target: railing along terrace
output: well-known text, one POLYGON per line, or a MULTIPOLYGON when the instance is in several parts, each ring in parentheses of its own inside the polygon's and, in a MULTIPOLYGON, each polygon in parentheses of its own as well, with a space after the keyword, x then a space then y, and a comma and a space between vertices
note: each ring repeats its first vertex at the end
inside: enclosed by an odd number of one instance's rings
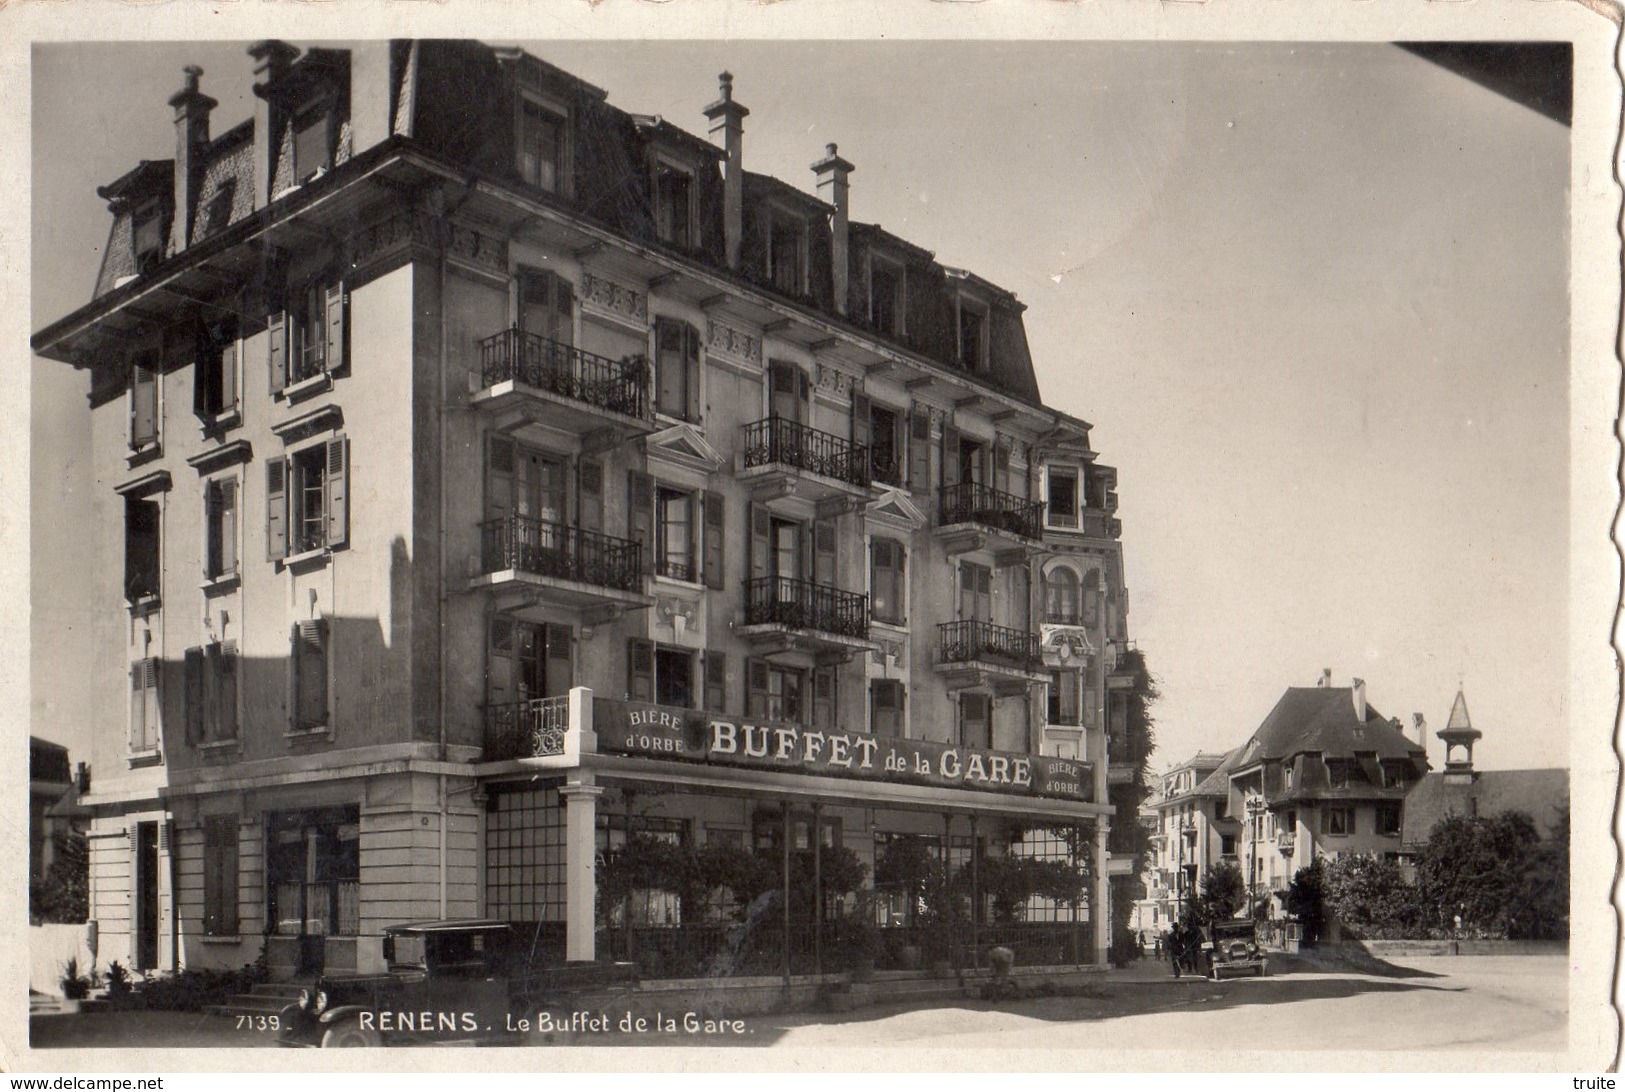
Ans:
POLYGON ((861 639, 868 638, 869 612, 868 596, 800 579, 770 576, 748 580, 745 614, 745 625, 779 624, 861 639))
POLYGON ((563 695, 486 707, 485 758, 490 761, 529 757, 540 757, 564 754, 565 735, 568 727, 568 697, 563 695))
POLYGON ((576 347, 511 327, 481 341, 482 378, 484 387, 511 380, 539 390, 548 391, 583 403, 633 417, 644 418, 651 416, 645 390, 647 363, 643 357, 633 355, 617 361, 576 347))
POLYGON ((1036 669, 1041 662, 1041 644, 1036 634, 975 619, 939 623, 939 663, 959 663, 975 661, 989 661, 1007 664, 1024 669, 1036 669))
POLYGON ((631 592, 641 591, 642 569, 641 547, 639 543, 550 521, 520 516, 510 516, 481 522, 482 572, 491 573, 512 570, 631 592))
POLYGON ((871 485, 871 463, 869 447, 785 418, 775 416, 743 426, 744 467, 748 468, 778 463, 864 487, 871 485))
POLYGON ((1036 539, 1041 537, 1045 502, 1033 501, 974 482, 966 482, 941 487, 939 491, 939 521, 944 526, 962 523, 976 523, 1022 537, 1036 539))

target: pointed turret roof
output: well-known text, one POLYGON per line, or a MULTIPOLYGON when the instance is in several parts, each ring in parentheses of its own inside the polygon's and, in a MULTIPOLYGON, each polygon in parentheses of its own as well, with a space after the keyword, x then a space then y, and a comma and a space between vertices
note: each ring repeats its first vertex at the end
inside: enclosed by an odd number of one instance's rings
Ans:
POLYGON ((1483 734, 1472 726, 1463 690, 1458 690, 1452 708, 1446 728, 1438 734, 1441 739, 1448 739, 1452 737, 1459 739, 1479 739, 1483 734))

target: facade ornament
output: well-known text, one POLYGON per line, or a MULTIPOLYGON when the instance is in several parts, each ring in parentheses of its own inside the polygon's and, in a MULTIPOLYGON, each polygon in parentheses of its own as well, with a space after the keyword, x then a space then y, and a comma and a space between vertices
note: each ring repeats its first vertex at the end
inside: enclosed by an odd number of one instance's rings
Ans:
POLYGON ((815 367, 815 385, 818 390, 844 398, 849 398, 853 393, 862 391, 862 380, 858 377, 819 361, 815 367))
POLYGON ((742 362, 760 366, 762 362, 762 342, 760 338, 746 333, 714 319, 707 319, 707 352, 729 357, 742 362))
POLYGON ((616 315, 646 324, 648 320, 647 295, 589 271, 583 271, 581 289, 583 302, 616 315))

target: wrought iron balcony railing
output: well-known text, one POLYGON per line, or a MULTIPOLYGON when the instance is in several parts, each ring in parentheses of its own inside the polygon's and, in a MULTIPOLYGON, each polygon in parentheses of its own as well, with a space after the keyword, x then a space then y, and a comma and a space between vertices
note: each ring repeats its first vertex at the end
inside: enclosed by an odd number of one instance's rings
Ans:
POLYGON ((566 525, 522 516, 511 516, 481 522, 482 573, 491 573, 511 570, 631 592, 640 592, 643 573, 640 543, 566 525))
POLYGON ((964 523, 975 523, 1022 537, 1036 539, 1042 535, 1044 501, 1036 502, 977 483, 969 482, 944 486, 939 491, 939 521, 942 526, 964 523))
POLYGON ((971 619, 939 624, 939 664, 962 663, 977 661, 1000 663, 1023 670, 1039 670, 1041 666, 1041 643, 1036 634, 979 620, 971 619))
POLYGON ((778 624, 859 639, 868 639, 869 605, 867 596, 804 580, 784 577, 760 577, 748 581, 745 614, 745 625, 778 624))
POLYGON ((872 471, 869 447, 810 427, 792 420, 775 416, 743 426, 743 456, 745 468, 779 463, 863 487, 870 486, 872 471))
POLYGON ((487 387, 510 380, 599 408, 637 418, 652 417, 646 393, 647 360, 641 356, 630 356, 618 361, 511 327, 481 341, 482 384, 487 387))
POLYGON ((529 757, 543 757, 563 754, 565 736, 568 726, 568 697, 562 695, 486 707, 485 758, 490 761, 529 757))

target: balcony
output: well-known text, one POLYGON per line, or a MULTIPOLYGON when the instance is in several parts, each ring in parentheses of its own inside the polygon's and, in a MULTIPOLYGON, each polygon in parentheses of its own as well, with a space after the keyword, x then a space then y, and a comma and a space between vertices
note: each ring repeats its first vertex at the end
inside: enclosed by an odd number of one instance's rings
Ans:
POLYGON ((1029 685, 1045 679, 1038 636, 1034 633, 997 625, 987 621, 971 619, 939 624, 939 646, 936 669, 951 690, 973 687, 990 687, 1001 696, 1025 693, 1029 685))
POLYGON ((568 696, 562 695, 486 707, 484 760, 491 761, 564 755, 569 716, 568 696))
POLYGON ((1275 844, 1280 854, 1290 858, 1295 854, 1296 833, 1281 833, 1276 835, 1275 844))
POLYGON ((977 483, 967 482, 939 488, 938 522, 935 531, 950 556, 972 550, 985 549, 992 551, 1001 564, 1023 561, 1042 536, 1044 502, 1036 502, 977 483))
POLYGON ((509 329, 481 340, 480 388, 470 399, 476 407, 505 417, 507 428, 520 423, 535 423, 577 436, 600 433, 605 448, 657 429, 647 394, 648 362, 640 356, 614 360, 518 329, 509 329))
POLYGON ((643 592, 643 561, 640 543, 558 523, 520 516, 510 516, 482 522, 479 573, 471 581, 471 587, 523 591, 532 603, 560 605, 571 608, 606 608, 609 616, 631 608, 650 606, 654 600, 643 592))
POLYGON ((748 483, 756 500, 795 495, 817 503, 833 497, 864 501, 871 496, 872 462, 869 447, 785 418, 772 417, 743 426, 737 478, 748 483))
POLYGON ((760 654, 796 650, 821 654, 846 655, 879 647, 869 639, 869 597, 801 579, 769 576, 748 580, 743 625, 737 632, 760 654))

